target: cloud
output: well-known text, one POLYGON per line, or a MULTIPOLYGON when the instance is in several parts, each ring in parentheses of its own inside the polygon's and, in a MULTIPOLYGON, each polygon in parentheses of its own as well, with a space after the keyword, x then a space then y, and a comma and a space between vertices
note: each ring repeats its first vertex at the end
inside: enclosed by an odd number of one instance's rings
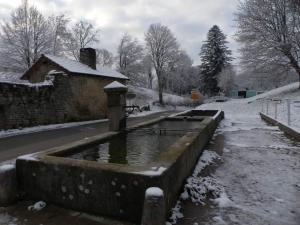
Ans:
MULTIPOLYGON (((209 29, 215 24, 219 25, 227 36, 231 47, 237 56, 236 50, 238 47, 232 36, 235 31, 233 19, 233 15, 239 0, 212 0, 214 1, 201 0, 125 0, 29 0, 29 4, 33 4, 45 14, 67 13, 74 21, 83 18, 94 22, 101 30, 101 40, 100 47, 106 48, 115 53, 122 34, 127 33, 138 38, 142 43, 144 40, 144 34, 147 30, 150 24, 159 22, 169 27, 177 38, 183 48, 193 59, 195 64, 199 63, 198 53, 209 29)), ((8 18, 11 10, 20 4, 22 0, 0 0, 0 19, 8 18)))

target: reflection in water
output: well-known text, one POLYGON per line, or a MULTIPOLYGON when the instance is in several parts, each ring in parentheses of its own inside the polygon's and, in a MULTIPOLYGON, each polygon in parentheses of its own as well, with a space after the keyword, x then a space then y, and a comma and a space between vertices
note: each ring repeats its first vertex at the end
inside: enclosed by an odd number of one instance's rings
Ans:
POLYGON ((122 133, 111 138, 107 142, 98 144, 89 148, 83 150, 78 153, 68 156, 72 158, 111 163, 126 164, 144 164, 153 161, 160 153, 164 151, 179 138, 192 129, 196 129, 199 125, 200 121, 162 121, 162 122, 143 128, 138 129, 127 133, 122 133))

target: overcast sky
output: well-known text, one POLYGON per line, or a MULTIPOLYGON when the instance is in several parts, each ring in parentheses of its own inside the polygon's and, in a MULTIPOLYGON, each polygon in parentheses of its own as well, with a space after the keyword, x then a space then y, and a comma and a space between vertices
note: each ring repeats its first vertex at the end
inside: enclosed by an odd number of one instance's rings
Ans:
MULTIPOLYGON (((214 24, 219 25, 226 35, 229 42, 229 46, 233 51, 236 58, 238 45, 234 40, 235 26, 233 13, 235 12, 237 6, 238 0, 29 0, 29 3, 34 5, 44 14, 48 15, 52 14, 67 13, 71 19, 86 19, 92 22, 101 29, 99 47, 106 48, 115 54, 121 35, 127 33, 138 38, 142 43, 144 40, 144 34, 151 23, 160 23, 169 27, 177 38, 180 44, 182 49, 186 50, 194 61, 194 64, 199 64, 199 58, 198 54, 203 41, 205 40, 207 32, 214 24)), ((12 10, 21 4, 21 0, 0 0, 0 19, 8 19, 12 10)))

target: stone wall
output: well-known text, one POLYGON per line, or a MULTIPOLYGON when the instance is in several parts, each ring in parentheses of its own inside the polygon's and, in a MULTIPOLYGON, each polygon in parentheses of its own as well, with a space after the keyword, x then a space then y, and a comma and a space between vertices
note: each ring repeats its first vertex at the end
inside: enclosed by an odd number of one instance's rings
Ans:
MULTIPOLYGON (((117 79, 95 76, 91 76, 76 74, 71 75, 63 72, 59 72, 55 74, 52 82, 43 77, 45 81, 41 83, 31 83, 25 80, 15 83, 10 83, 0 82, 0 129, 10 129, 40 125, 99 119, 107 117, 107 97, 103 89, 106 85, 116 80, 123 83, 126 81, 117 79)), ((48 73, 48 66, 44 67, 38 67, 48 73)))
POLYGON ((71 98, 71 92, 67 76, 55 76, 53 83, 36 85, 24 84, 0 83, 0 129, 9 129, 32 126, 56 123, 61 123, 69 120, 68 115, 71 108, 66 100, 71 98))

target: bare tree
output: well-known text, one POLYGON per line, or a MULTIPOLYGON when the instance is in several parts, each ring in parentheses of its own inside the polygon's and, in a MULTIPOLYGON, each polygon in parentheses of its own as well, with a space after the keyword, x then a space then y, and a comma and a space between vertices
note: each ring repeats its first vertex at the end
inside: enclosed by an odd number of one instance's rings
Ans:
POLYGON ((99 42, 99 37, 100 30, 94 27, 93 24, 83 20, 81 20, 74 25, 69 32, 70 32, 70 37, 67 43, 66 42, 67 51, 77 60, 79 60, 80 50, 81 49, 99 42))
POLYGON ((96 49, 96 51, 97 63, 101 65, 102 66, 108 67, 112 67, 114 60, 113 54, 106 49, 96 49))
POLYGON ((67 26, 70 20, 63 14, 56 16, 51 16, 49 19, 51 27, 51 32, 53 40, 52 41, 52 49, 51 53, 54 55, 59 55, 63 53, 66 49, 65 48, 67 41, 70 37, 70 33, 68 31, 67 26))
POLYGON ((143 47, 138 43, 137 39, 135 39, 131 36, 127 34, 124 34, 120 41, 120 43, 118 47, 118 53, 117 57, 118 63, 118 70, 122 73, 129 77, 132 83, 133 82, 134 83, 136 79, 138 79, 139 74, 142 70, 141 65, 140 63, 143 56, 143 47))
POLYGON ((42 53, 51 53, 52 44, 51 25, 49 22, 35 7, 31 6, 29 7, 27 0, 25 0, 16 10, 12 12, 11 17, 11 21, 3 23, 1 27, 0 39, 1 39, 1 49, 2 58, 1 62, 2 66, 5 65, 13 70, 18 71, 23 71, 30 67, 39 58, 42 53))
POLYGON ((277 65, 286 66, 291 69, 294 69, 300 79, 300 18, 299 1, 291 0, 246 0, 240 3, 236 19, 238 23, 238 40, 243 44, 242 53, 242 64, 246 67, 258 70, 265 68, 271 65, 277 65))
POLYGON ((147 49, 151 57, 156 73, 158 79, 159 99, 160 104, 163 104, 163 91, 165 83, 164 82, 164 75, 169 63, 174 60, 174 58, 177 54, 179 47, 176 39, 168 27, 164 26, 160 24, 151 24, 145 36, 145 38, 147 49))

